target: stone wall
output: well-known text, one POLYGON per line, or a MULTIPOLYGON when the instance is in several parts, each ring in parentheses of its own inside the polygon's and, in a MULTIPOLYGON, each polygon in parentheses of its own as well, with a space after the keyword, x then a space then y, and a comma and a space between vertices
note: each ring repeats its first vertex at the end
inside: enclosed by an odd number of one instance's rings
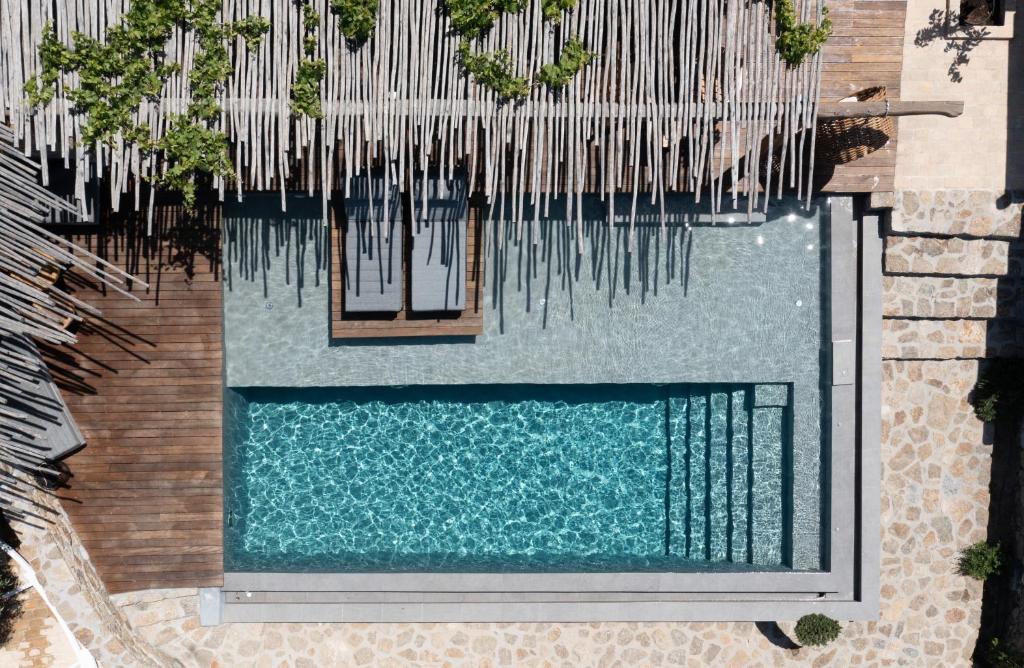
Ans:
POLYGON ((1021 204, 1014 195, 994 190, 900 191, 892 198, 891 222, 885 245, 883 295, 883 358, 888 359, 980 359, 988 357, 1024 355, 1024 327, 1019 326, 1024 314, 1024 290, 1021 285, 1021 204))

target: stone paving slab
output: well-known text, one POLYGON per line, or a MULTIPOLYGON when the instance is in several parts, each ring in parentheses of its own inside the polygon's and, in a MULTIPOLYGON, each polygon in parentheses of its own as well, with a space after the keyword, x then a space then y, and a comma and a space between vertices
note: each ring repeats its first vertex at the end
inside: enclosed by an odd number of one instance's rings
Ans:
POLYGON ((1012 201, 1014 197, 1001 190, 925 190, 921 191, 900 191, 896 193, 891 219, 891 230, 896 233, 955 236, 1018 238, 1021 231, 1021 203, 1012 201))
POLYGON ((1007 272, 1009 243, 1005 241, 984 239, 970 240, 955 238, 901 237, 887 236, 884 263, 886 273, 905 274, 920 274, 954 276, 1001 276, 1007 272))
POLYGON ((0 649, 0 666, 7 666, 11 668, 40 668, 52 666, 59 668, 75 665, 76 657, 74 649, 43 600, 35 590, 30 588, 19 595, 22 608, 21 613, 15 622, 11 638, 5 646, 0 649))
POLYGON ((883 276, 883 317, 929 318, 937 319, 948 318, 993 318, 996 314, 996 297, 999 281, 993 278, 962 279, 951 277, 917 276, 883 276))
POLYGON ((983 358, 987 355, 988 327, 988 320, 934 320, 884 319, 882 329, 882 359, 974 359, 983 358))

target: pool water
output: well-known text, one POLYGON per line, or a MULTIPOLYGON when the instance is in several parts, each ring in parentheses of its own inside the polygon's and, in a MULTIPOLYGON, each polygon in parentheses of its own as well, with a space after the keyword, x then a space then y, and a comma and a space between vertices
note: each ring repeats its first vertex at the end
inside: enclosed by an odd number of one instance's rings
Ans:
POLYGON ((228 393, 226 429, 226 569, 236 571, 494 571, 507 572, 772 569, 790 564, 790 385, 682 385, 468 386, 294 390, 256 389, 228 393))

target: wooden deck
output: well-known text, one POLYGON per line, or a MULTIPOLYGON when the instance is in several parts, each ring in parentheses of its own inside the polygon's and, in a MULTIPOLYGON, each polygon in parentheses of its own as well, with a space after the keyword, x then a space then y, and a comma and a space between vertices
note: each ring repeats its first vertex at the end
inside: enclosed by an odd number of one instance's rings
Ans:
POLYGON ((407 268, 410 243, 405 244, 406 253, 403 259, 405 281, 402 310, 393 315, 348 314, 344 312, 344 289, 342 268, 344 241, 339 223, 332 224, 331 237, 331 338, 338 339, 457 336, 476 336, 483 333, 483 273, 484 267, 479 209, 470 205, 467 232, 466 309, 453 315, 437 314, 417 314, 408 310, 411 277, 407 268))
POLYGON ((149 291, 137 291, 141 304, 119 294, 100 294, 93 285, 70 281, 78 296, 103 310, 103 318, 90 320, 79 332, 79 343, 72 349, 46 350, 48 361, 70 409, 87 440, 87 447, 65 460, 74 475, 61 495, 73 524, 107 588, 114 593, 148 588, 218 586, 222 581, 221 415, 222 411, 222 296, 219 278, 219 217, 213 216, 197 230, 185 231, 158 219, 152 239, 143 234, 115 232, 95 237, 74 237, 74 241, 152 284, 149 291))
MULTIPOLYGON (((836 101, 871 86, 884 86, 889 99, 900 99, 900 90, 906 2, 901 0, 835 0, 828 3, 834 32, 823 48, 824 65, 820 96, 821 101, 836 101)), ((825 183, 821 189, 828 192, 859 192, 890 191, 894 189, 897 137, 895 132, 886 146, 858 160, 831 169, 818 165, 818 178, 825 183)))

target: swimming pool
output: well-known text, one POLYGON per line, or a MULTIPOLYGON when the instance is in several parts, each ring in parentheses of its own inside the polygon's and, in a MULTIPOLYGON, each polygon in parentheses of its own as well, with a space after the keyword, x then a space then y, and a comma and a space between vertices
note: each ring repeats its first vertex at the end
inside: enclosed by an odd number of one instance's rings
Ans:
POLYGON ((758 570, 784 569, 791 565, 792 499, 792 386, 784 384, 691 384, 683 385, 513 385, 320 389, 250 389, 228 392, 225 443, 225 566, 228 571, 435 572, 538 572, 758 570))

